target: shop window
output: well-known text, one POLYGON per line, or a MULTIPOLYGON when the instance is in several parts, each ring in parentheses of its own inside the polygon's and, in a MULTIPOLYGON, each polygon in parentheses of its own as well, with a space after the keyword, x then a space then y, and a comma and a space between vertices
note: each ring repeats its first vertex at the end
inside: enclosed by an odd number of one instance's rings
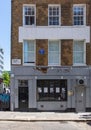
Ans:
POLYGON ((67 80, 37 80, 37 100, 40 101, 67 101, 67 80))

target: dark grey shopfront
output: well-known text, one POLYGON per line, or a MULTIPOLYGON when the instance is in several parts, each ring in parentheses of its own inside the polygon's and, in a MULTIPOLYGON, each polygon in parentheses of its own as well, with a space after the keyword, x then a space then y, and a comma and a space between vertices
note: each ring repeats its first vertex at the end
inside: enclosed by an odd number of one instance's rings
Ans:
POLYGON ((16 67, 16 71, 12 71, 14 72, 14 77, 11 77, 12 85, 13 86, 11 90, 11 109, 14 110, 22 110, 22 109, 30 111, 32 110, 41 111, 75 111, 79 112, 90 111, 91 109, 91 101, 90 103, 91 95, 91 87, 90 72, 90 68, 84 67, 80 69, 76 67, 55 68, 54 70, 48 69, 46 73, 43 73, 37 70, 32 69, 32 67, 21 67, 23 68, 16 67), (25 70, 27 71, 23 71, 23 69, 25 70))

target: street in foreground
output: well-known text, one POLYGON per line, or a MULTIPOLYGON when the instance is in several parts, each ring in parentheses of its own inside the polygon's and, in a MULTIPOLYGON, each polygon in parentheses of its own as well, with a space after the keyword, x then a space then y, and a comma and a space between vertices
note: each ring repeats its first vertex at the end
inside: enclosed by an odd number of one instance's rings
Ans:
POLYGON ((0 121, 0 130, 91 130, 91 125, 89 123, 83 122, 71 122, 63 121, 59 122, 61 121, 55 122, 17 122, 13 121, 15 122, 6 121, 8 122, 4 121, 0 121))

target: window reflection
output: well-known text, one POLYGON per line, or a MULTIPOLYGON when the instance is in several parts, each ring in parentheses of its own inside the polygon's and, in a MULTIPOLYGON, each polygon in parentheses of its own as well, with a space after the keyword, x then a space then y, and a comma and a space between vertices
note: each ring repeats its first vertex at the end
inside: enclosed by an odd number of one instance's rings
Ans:
POLYGON ((37 95, 37 100, 40 101, 67 101, 67 80, 37 80, 37 91, 38 89, 37 93, 38 97, 37 95))
POLYGON ((18 80, 18 86, 21 87, 28 87, 28 80, 18 80))

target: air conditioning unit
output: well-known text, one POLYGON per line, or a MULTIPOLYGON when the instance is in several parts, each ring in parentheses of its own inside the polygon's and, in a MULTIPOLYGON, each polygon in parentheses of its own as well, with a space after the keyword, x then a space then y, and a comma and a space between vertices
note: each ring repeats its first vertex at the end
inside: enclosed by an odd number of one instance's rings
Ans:
POLYGON ((86 83, 85 79, 77 79, 77 85, 86 85, 86 83))

